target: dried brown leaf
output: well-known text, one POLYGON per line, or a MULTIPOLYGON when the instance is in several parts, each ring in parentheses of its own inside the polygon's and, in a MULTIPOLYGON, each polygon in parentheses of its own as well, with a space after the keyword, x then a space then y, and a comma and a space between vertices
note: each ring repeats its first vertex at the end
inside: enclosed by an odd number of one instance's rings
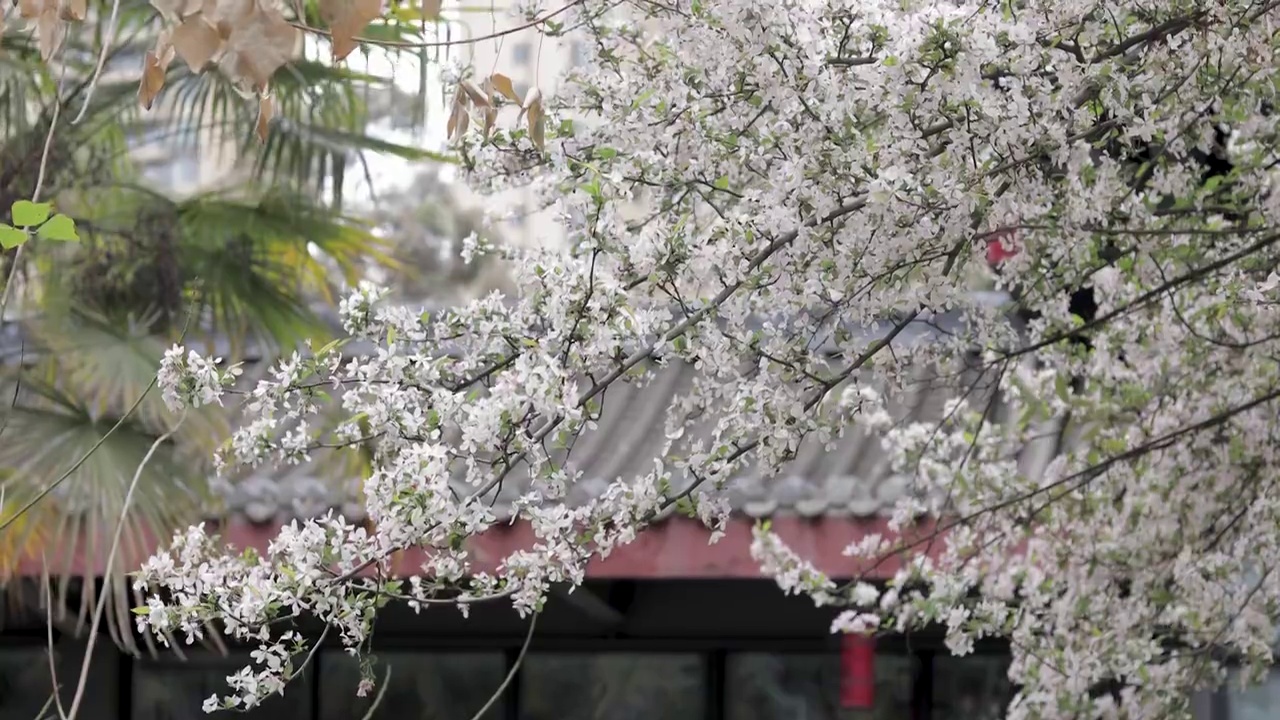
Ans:
POLYGON ((201 73, 221 48, 223 40, 218 31, 200 12, 186 19, 173 30, 172 42, 176 52, 195 73, 201 73))
POLYGON ((499 94, 516 104, 521 104, 521 100, 514 88, 513 81, 507 76, 499 73, 495 73, 489 77, 489 81, 499 94))
POLYGON ((442 6, 442 0, 423 0, 421 6, 422 16, 425 21, 434 21, 439 19, 442 6))
POLYGON ((47 62, 55 55, 65 40, 67 33, 67 25, 59 16, 57 7, 54 1, 50 0, 35 19, 36 27, 37 43, 43 60, 47 62))
MULTIPOLYGON (((205 0, 150 0, 151 6, 155 8, 163 18, 171 23, 175 23, 201 10, 203 5, 208 4, 205 0)), ((217 0, 208 0, 213 3, 217 0)))
POLYGON ((162 65, 160 57, 153 51, 147 51, 144 60, 143 74, 138 93, 140 102, 145 109, 150 110, 164 83, 167 62, 162 65))
POLYGON ((471 117, 469 110, 462 106, 459 110, 459 119, 457 129, 458 137, 460 138, 465 135, 466 132, 470 125, 471 117))
POLYGON ((542 112, 535 113, 531 112, 529 116, 530 118, 530 137, 535 146, 541 151, 545 149, 545 118, 542 112))
POLYGON ((543 143, 545 136, 545 129, 543 125, 543 92, 534 87, 530 87, 528 93, 526 91, 524 104, 520 104, 520 114, 529 122, 529 137, 539 149, 543 149, 543 143))
POLYGON ((382 15, 382 0, 320 0, 319 9, 321 17, 329 27, 331 38, 334 61, 341 61, 360 45, 355 38, 362 33, 366 26, 382 15))
POLYGON ((275 114, 274 99, 270 94, 262 94, 259 100, 259 110, 256 123, 256 133, 260 142, 265 143, 269 133, 270 123, 275 114))
POLYGON ((465 133, 468 126, 470 117, 467 108, 467 96, 460 88, 455 95, 446 129, 448 141, 453 141, 459 138, 465 133))
POLYGON ((469 99, 476 105, 482 107, 487 107, 492 106, 492 102, 486 92, 485 92, 473 82, 464 80, 460 82, 460 86, 465 92, 469 99))
POLYGON ((20 17, 33 22, 38 46, 43 60, 48 61, 60 47, 66 36, 66 27, 62 17, 62 6, 59 0, 18 0, 18 13, 20 17))
POLYGON ((536 86, 529 88, 521 105, 521 113, 527 113, 531 108, 536 106, 540 108, 542 97, 541 91, 536 86))
POLYGON ((258 21, 258 14, 261 10, 255 0, 180 0, 187 2, 191 7, 183 11, 184 17, 198 12, 204 16, 209 23, 215 27, 223 40, 228 40, 235 31, 249 28, 253 23, 258 21))
POLYGON ((449 141, 453 141, 458 121, 458 107, 462 100, 460 89, 455 95, 454 100, 451 104, 449 117, 447 121, 446 130, 446 136, 449 141))
POLYGON ((232 81, 238 90, 247 97, 254 97, 263 93, 275 72, 292 59, 300 31, 292 26, 278 9, 257 9, 233 29, 219 64, 223 71, 232 81))
POLYGON ((59 6, 59 15, 60 19, 68 21, 82 21, 87 15, 87 0, 64 0, 59 6))
POLYGON ((496 107, 490 106, 482 109, 483 121, 483 134, 486 139, 490 137, 497 120, 498 112, 496 107))

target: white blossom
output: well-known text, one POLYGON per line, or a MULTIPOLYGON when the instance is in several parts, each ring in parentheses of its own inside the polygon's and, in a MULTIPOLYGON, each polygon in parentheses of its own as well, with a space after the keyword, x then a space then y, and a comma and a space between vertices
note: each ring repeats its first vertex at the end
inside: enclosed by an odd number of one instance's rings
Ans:
MULTIPOLYGON (((284 636, 275 621, 305 613, 326 622, 345 646, 360 655, 379 607, 395 601, 419 608, 503 598, 524 614, 540 611, 552 583, 582 583, 588 562, 632 541, 666 511, 682 512, 722 532, 725 488, 749 468, 768 483, 809 440, 827 444, 847 432, 875 433, 908 489, 882 538, 840 538, 852 563, 891 570, 884 588, 837 583, 761 525, 751 552, 784 590, 842 610, 833 631, 893 633, 945 627, 949 649, 963 655, 982 637, 1004 637, 1012 646, 1013 718, 1183 718, 1193 691, 1217 686, 1230 663, 1256 676, 1270 664, 1280 604, 1280 496, 1276 489, 1280 432, 1280 305, 1274 296, 1280 256, 1280 123, 1274 81, 1280 8, 1257 2, 920 1, 623 3, 603 22, 582 22, 614 4, 585 0, 556 21, 591 28, 598 57, 545 99, 544 144, 510 128, 472 129, 460 140, 476 188, 498 190, 523 183, 565 222, 569 248, 495 250, 512 263, 514 287, 435 314, 385 305, 385 291, 363 284, 340 304, 344 330, 377 349, 365 355, 290 356, 245 397, 252 414, 220 458, 232 466, 299 461, 320 441, 369 447, 374 466, 363 487, 370 527, 327 516, 287 526, 265 554, 230 555, 200 527, 182 532, 140 571, 139 625, 193 642, 214 619, 234 638, 261 645, 261 661, 229 678, 230 696, 205 704, 248 709, 285 686, 287 662, 306 642, 284 636), (559 459, 612 405, 603 400, 612 385, 643 386, 678 361, 700 371, 663 420, 667 447, 649 472, 617 479, 584 505, 565 504, 578 474, 559 459), (514 471, 533 479, 511 507, 537 541, 478 573, 466 541, 504 521, 488 509, 514 471), (392 553, 416 546, 430 551, 417 579, 388 579, 392 553), (339 430, 321 438, 319 387, 338 389, 339 430), (927 419, 903 408, 908 399, 943 388, 954 396, 927 419), (1089 321, 1073 311, 1072 291, 1092 287, 1097 310, 1089 321), (995 286, 1018 296, 996 308, 976 290, 995 286), (1013 254, 993 269, 984 262, 992 239, 1013 254)), ((167 353, 159 382, 170 407, 220 402, 236 372, 179 347, 167 353)))

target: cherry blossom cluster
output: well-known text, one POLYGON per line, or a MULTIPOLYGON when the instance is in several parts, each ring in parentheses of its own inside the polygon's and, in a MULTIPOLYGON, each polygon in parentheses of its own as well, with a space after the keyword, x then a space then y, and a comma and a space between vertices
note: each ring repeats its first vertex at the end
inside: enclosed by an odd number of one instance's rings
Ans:
MULTIPOLYGON (((460 606, 504 597, 523 613, 538 612, 553 583, 581 583, 587 562, 632 541, 664 513, 684 512, 718 531, 727 516, 726 491, 741 474, 776 475, 806 442, 833 443, 846 431, 875 432, 910 487, 881 536, 854 539, 847 551, 868 574, 839 585, 761 526, 752 547, 764 570, 785 588, 839 609, 833 632, 898 633, 941 627, 954 654, 989 636, 1011 644, 1012 718, 1166 718, 1186 715, 1193 691, 1217 686, 1232 665, 1255 677, 1269 666, 1280 607, 1280 490, 1276 489, 1280 386, 1280 116, 1275 111, 1280 4, 1259 0, 1161 2, 839 0, 646 2, 615 4, 584 0, 556 20, 591 33, 597 57, 539 103, 537 131, 464 123, 459 147, 479 188, 529 183, 565 223, 570 247, 510 251, 516 290, 434 313, 388 305, 377 288, 360 286, 340 307, 345 330, 372 352, 347 353, 341 343, 288 357, 252 389, 212 362, 178 351, 167 356, 161 381, 173 408, 243 393, 252 413, 220 457, 227 465, 303 462, 318 447, 357 446, 374 459, 363 492, 371 523, 365 528, 331 516, 290 525, 263 556, 228 553, 200 529, 182 533, 138 577, 151 599, 138 613, 141 627, 193 637, 217 621, 273 658, 297 655, 285 618, 319 617, 357 654, 367 649, 376 610, 387 602, 460 606), (667 446, 647 474, 620 478, 584 505, 564 501, 577 476, 568 451, 609 410, 608 390, 626 382, 642 387, 675 362, 701 371, 664 417, 667 446), (492 501, 515 487, 514 520, 528 523, 538 540, 485 571, 468 552, 468 540, 497 525, 492 501), (926 388, 947 388, 954 399, 930 418, 904 416, 899 401, 926 388), (407 547, 426 550, 415 578, 396 578, 390 558, 407 547), (1009 300, 996 307, 981 290, 995 287, 1009 300), (337 427, 318 416, 340 411, 337 427)), ((217 705, 250 706, 288 677, 287 665, 263 659, 217 705)))
POLYGON ((177 345, 166 351, 156 382, 161 387, 163 400, 169 409, 176 412, 189 405, 199 405, 222 404, 223 390, 242 373, 242 368, 237 365, 221 368, 222 358, 205 358, 195 351, 187 351, 177 345))

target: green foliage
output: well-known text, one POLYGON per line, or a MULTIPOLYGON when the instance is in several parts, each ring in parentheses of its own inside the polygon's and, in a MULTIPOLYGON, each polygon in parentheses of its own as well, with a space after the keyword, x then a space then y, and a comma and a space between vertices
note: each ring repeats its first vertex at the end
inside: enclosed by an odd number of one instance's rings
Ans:
POLYGON ((0 222, 0 246, 7 250, 15 248, 25 243, 30 238, 30 229, 35 228, 37 237, 48 240, 74 242, 79 240, 74 221, 64 214, 58 214, 51 217, 52 203, 37 203, 27 200, 20 200, 13 203, 11 210, 12 226, 0 222))
POLYGON ((58 214, 41 224, 37 231, 37 237, 48 240, 72 242, 79 241, 74 222, 71 218, 63 214, 58 214))
MULTIPOLYGON (((0 223, 0 247, 11 249, 37 239, 23 254, 24 363, 1 369, 0 478, 6 518, 68 469, 140 398, 144 399, 118 430, 0 543, 0 568, 60 537, 50 570, 64 584, 84 570, 64 561, 105 543, 124 507, 124 495, 146 451, 177 422, 150 385, 164 351, 190 322, 188 343, 216 334, 230 341, 233 358, 252 343, 265 353, 330 333, 314 308, 334 302, 338 282, 354 282, 369 266, 399 267, 388 246, 340 209, 342 180, 367 151, 425 160, 436 156, 369 137, 364 131, 370 117, 361 87, 384 87, 387 81, 305 58, 280 71, 273 86, 277 117, 266 144, 253 135, 257 104, 246 102, 219 73, 192 74, 181 61, 172 64, 156 111, 144 112, 138 107, 136 79, 111 80, 136 66, 155 39, 154 9, 144 0, 123 0, 106 79, 97 86, 79 123, 70 122, 85 103, 108 13, 82 24, 62 52, 65 73, 59 78, 41 60, 28 33, 6 33, 0 56, 0 208, 8 207, 12 225, 0 223), (168 157, 230 151, 237 174, 235 189, 180 197, 149 184, 130 150, 164 142, 168 157), (59 86, 62 108, 42 170, 43 151, 59 86), (29 200, 42 172, 42 204, 29 200)), ((149 537, 161 537, 211 511, 208 458, 229 433, 229 416, 216 409, 190 413, 146 465, 125 521, 124 555, 110 584, 108 616, 121 623, 118 638, 131 645, 127 578, 149 537)), ((347 479, 367 470, 369 456, 351 451, 325 465, 347 479)))
POLYGON ((11 216, 15 226, 28 227, 39 226, 49 218, 52 207, 52 203, 37 203, 27 200, 20 200, 13 203, 11 211, 11 216))
POLYGON ((0 246, 7 250, 15 248, 25 243, 28 238, 28 234, 24 230, 18 229, 6 224, 0 223, 0 246))

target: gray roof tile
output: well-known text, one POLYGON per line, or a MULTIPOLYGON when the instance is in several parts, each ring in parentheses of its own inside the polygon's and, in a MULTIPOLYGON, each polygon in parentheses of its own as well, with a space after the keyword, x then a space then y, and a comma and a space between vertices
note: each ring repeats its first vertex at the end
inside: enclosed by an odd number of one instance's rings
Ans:
MULTIPOLYGON (((907 477, 893 473, 880 443, 882 439, 850 426, 829 451, 816 441, 803 443, 796 459, 777 477, 761 478, 749 470, 729 483, 725 491, 732 508, 753 518, 792 513, 806 518, 827 515, 873 516, 886 513, 911 486, 907 477)), ((662 425, 667 407, 691 384, 697 372, 685 365, 674 364, 656 371, 656 379, 645 388, 621 385, 609 390, 605 402, 605 413, 596 430, 585 432, 571 451, 566 467, 583 475, 569 490, 566 500, 575 505, 598 495, 609 482, 649 472, 666 442, 662 425)), ((353 520, 361 517, 354 502, 356 484, 341 489, 324 483, 303 466, 273 482, 261 476, 237 484, 228 498, 228 505, 258 523, 293 515, 316 515, 335 507, 353 520)), ((949 390, 934 384, 901 399, 897 414, 916 420, 939 419, 949 390)), ((1043 447, 1032 445, 1023 450, 1021 462, 1026 472, 1035 473, 1046 464, 1055 447, 1051 439, 1043 447)), ((505 481, 494 506, 501 514, 529 483, 517 470, 505 481)), ((460 483, 462 493, 473 489, 460 483)))
MULTIPOLYGON (((749 469, 727 485, 726 494, 732 508, 754 518, 786 513, 809 517, 832 515, 868 517, 884 513, 910 488, 907 478, 892 473, 879 439, 852 425, 829 449, 814 440, 802 445, 795 460, 776 478, 760 478, 749 469)), ((648 472, 666 444, 664 421, 669 406, 692 387, 698 372, 676 361, 657 369, 645 385, 619 384, 609 389, 603 400, 604 413, 596 430, 584 433, 571 450, 568 469, 582 472, 582 479, 569 490, 567 501, 577 504, 597 495, 610 482, 648 472)), ((234 483, 221 483, 219 492, 228 511, 256 523, 284 521, 292 517, 320 515, 333 509, 352 520, 362 520, 357 481, 329 481, 323 468, 305 465, 277 470, 264 469, 234 483)), ((912 390, 896 398, 891 411, 898 417, 916 420, 937 419, 954 389, 921 371, 912 390)), ((916 323, 894 343, 927 342, 941 332, 950 332, 963 321, 952 313, 916 323)), ((1057 448, 1057 441, 1052 436, 1021 451, 1020 464, 1029 475, 1040 471, 1057 448)), ((529 481, 513 472, 502 487, 494 506, 501 512, 509 507, 529 481)), ((0 351, 17 342, 14 325, 0 326, 0 351)), ((870 338, 888 331, 887 324, 863 330, 870 338)), ((261 368, 247 368, 245 382, 261 368)), ((991 293, 990 302, 1000 302, 1001 296, 991 293)))

